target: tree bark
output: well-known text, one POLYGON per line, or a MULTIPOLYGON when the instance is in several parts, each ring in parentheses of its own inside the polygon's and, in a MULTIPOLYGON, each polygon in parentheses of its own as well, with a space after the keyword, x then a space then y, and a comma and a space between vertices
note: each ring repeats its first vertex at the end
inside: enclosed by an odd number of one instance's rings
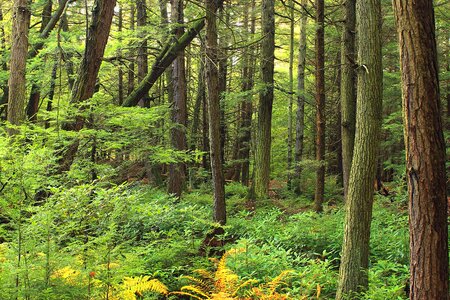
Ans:
POLYGON ((274 87, 274 55, 275 43, 274 0, 262 0, 262 18, 261 23, 263 39, 261 43, 261 61, 260 65, 262 82, 264 86, 259 95, 258 120, 256 131, 256 146, 253 188, 255 198, 263 198, 268 196, 269 183, 270 179, 270 163, 271 141, 271 129, 272 111, 274 87))
MULTIPOLYGON (((24 109, 26 93, 26 81, 25 77, 26 73, 26 66, 28 46, 28 36, 31 14, 28 0, 15 0, 13 4, 13 11, 12 15, 13 20, 11 53, 10 58, 10 75, 8 84, 9 88, 8 109, 7 120, 13 125, 20 125, 25 119, 25 111, 24 109)), ((8 134, 13 135, 17 133, 17 129, 8 129, 8 134)))
MULTIPOLYGON (((26 110, 27 118, 32 122, 37 122, 37 115, 39 107, 39 103, 41 94, 39 85, 33 82, 30 95, 26 110)), ((41 17, 41 26, 40 30, 41 36, 44 31, 51 18, 52 8, 52 0, 47 0, 46 4, 44 5, 41 17)))
POLYGON ((410 299, 444 300, 449 299, 449 279, 448 236, 445 157, 445 145, 442 122, 438 74, 437 52, 435 36, 435 25, 433 3, 425 0, 395 0, 394 5, 400 49, 400 60, 401 64, 405 143, 407 164, 407 174, 409 197, 410 261, 410 299))
POLYGON ((325 172, 324 158, 325 154, 325 74, 324 65, 325 61, 324 44, 324 0, 316 0, 316 37, 315 44, 316 56, 315 61, 316 65, 315 67, 316 113, 316 159, 319 165, 316 172, 316 184, 314 204, 314 210, 320 213, 323 209, 322 205, 324 198, 325 172))
POLYGON ((289 0, 290 33, 289 54, 289 94, 288 117, 288 138, 287 169, 287 186, 288 190, 292 190, 292 165, 293 157, 292 153, 293 137, 293 113, 294 91, 294 79, 293 75, 294 61, 294 55, 295 25, 294 2, 293 0, 289 0))
MULTIPOLYGON (((173 61, 172 68, 173 100, 171 110, 172 129, 171 130, 171 143, 173 148, 178 151, 186 151, 187 149, 186 131, 187 121, 187 86, 186 79, 185 56, 184 51, 180 51, 177 58, 173 61)), ((169 165, 168 192, 177 196, 180 197, 186 181, 186 163, 180 162, 169 165)), ((183 0, 171 0, 171 4, 172 10, 171 14, 173 23, 176 24, 175 35, 176 38, 180 38, 183 34, 184 30, 182 26, 184 22, 183 4, 183 0)))
POLYGON ((300 163, 302 159, 304 146, 304 109, 306 96, 305 85, 306 48, 306 37, 307 15, 306 11, 307 7, 307 0, 302 0, 302 14, 300 24, 300 32, 298 56, 297 79, 297 100, 296 123, 296 131, 295 152, 294 156, 295 172, 294 191, 297 195, 301 193, 301 170, 300 163))
POLYGON ((358 41, 358 73, 356 127, 355 143, 347 195, 344 237, 338 286, 336 299, 361 299, 358 293, 368 289, 368 273, 370 228, 372 215, 373 195, 373 182, 376 170, 379 133, 381 129, 382 109, 382 75, 381 52, 381 0, 358 0, 356 4, 357 31, 360 37, 358 41))
MULTIPOLYGON (((147 49, 148 45, 147 40, 145 27, 147 24, 146 0, 138 0, 136 2, 137 20, 136 20, 138 35, 140 40, 139 45, 137 52, 137 75, 138 83, 143 81, 148 72, 148 58, 147 49)), ((149 100, 148 91, 139 99, 138 103, 144 107, 149 107, 149 100)))
MULTIPOLYGON (((6 45, 5 32, 3 24, 3 11, 1 7, 0 8, 0 47, 2 55, 2 59, 1 68, 4 72, 8 71, 7 64, 6 49, 6 45)), ((1 89, 3 90, 3 94, 1 98, 0 99, 0 118, 3 113, 8 108, 4 106, 7 104, 9 95, 8 83, 8 79, 5 79, 5 80, 1 82, 1 89)), ((6 116, 5 114, 5 118, 6 120, 6 116)))
POLYGON ((355 9, 356 0, 345 0, 345 22, 342 34, 341 51, 341 120, 342 142, 342 158, 343 174, 344 198, 346 198, 348 187, 348 183, 352 159, 355 134, 356 110, 356 91, 355 54, 355 25, 356 20, 355 9))
MULTIPOLYGON (((123 68, 122 64, 119 65, 118 76, 118 105, 122 105, 124 98, 124 75, 123 68)), ((124 7, 120 6, 118 14, 118 31, 121 33, 123 30, 123 8, 124 7)), ((122 51, 120 48, 118 51, 118 55, 121 59, 122 57, 122 51)), ((119 41, 122 45, 122 39, 120 36, 119 41)))
MULTIPOLYGON (((135 64, 134 60, 131 60, 128 67, 128 72, 127 93, 127 98, 132 93, 135 87, 135 82, 134 84, 135 78, 135 64)), ((133 31, 135 30, 135 7, 132 3, 130 6, 130 30, 133 31)), ((133 50, 131 54, 133 57, 134 52, 133 50)), ((139 100, 138 98, 136 102, 135 106, 139 100)))
POLYGON ((206 8, 206 77, 208 101, 209 123, 210 155, 211 162, 212 178, 214 189, 214 221, 224 225, 226 222, 226 211, 224 185, 224 177, 221 157, 220 126, 220 114, 218 70, 217 68, 218 62, 218 53, 219 51, 217 39, 216 12, 218 8, 216 0, 205 0, 206 8))

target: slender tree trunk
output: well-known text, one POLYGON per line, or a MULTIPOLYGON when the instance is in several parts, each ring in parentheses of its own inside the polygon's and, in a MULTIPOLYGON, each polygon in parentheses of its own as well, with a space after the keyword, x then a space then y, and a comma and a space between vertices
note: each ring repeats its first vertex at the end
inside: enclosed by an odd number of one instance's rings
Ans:
POLYGON ((307 0, 302 0, 302 14, 300 24, 300 32, 298 56, 297 81, 297 100, 296 123, 296 131, 295 152, 294 156, 295 172, 295 179, 294 190, 296 194, 300 194, 301 190, 301 170, 300 163, 302 159, 304 148, 304 109, 306 96, 305 85, 306 48, 306 37, 307 15, 306 11, 307 5, 307 0))
MULTIPOLYGON (((178 56, 174 61, 172 65, 173 103, 172 101, 171 117, 172 121, 171 138, 172 147, 178 151, 186 151, 187 149, 186 133, 187 119, 187 86, 186 79, 185 58, 184 51, 180 51, 178 56)), ((177 196, 180 197, 186 181, 186 164, 182 162, 169 165, 168 192, 177 196)), ((183 2, 182 0, 171 0, 172 13, 171 14, 173 23, 176 24, 175 35, 178 38, 182 36, 184 32, 182 25, 184 23, 183 2)))
MULTIPOLYGON (((242 135, 240 143, 240 160, 242 161, 241 166, 241 183, 247 186, 249 185, 250 173, 250 159, 251 137, 251 132, 253 108, 252 100, 253 96, 251 92, 253 88, 254 82, 255 63, 253 61, 254 51, 254 47, 244 49, 243 85, 242 90, 247 92, 246 96, 242 104, 242 108, 241 117, 242 121, 241 125, 242 135)), ((252 37, 255 32, 256 23, 255 8, 255 0, 252 0, 250 9, 249 9, 248 4, 245 5, 244 18, 244 28, 252 37), (248 27, 248 11, 251 9, 250 16, 251 16, 250 25, 250 31, 248 27)), ((250 41, 249 37, 246 41, 250 41)))
MULTIPOLYGON (((128 96, 132 93, 134 89, 135 73, 135 63, 133 59, 132 59, 129 64, 128 69, 128 75, 127 92, 127 96, 128 96)), ((130 30, 133 31, 135 30, 135 8, 134 4, 130 4, 130 30)), ((133 53, 130 53, 131 56, 133 56, 133 53)))
MULTIPOLYGON (((55 93, 56 82, 58 65, 58 61, 59 60, 55 59, 52 70, 50 85, 50 89, 47 101, 47 106, 46 108, 47 112, 51 112, 53 108, 53 101, 55 93)), ((50 127, 50 123, 48 119, 45 122, 45 128, 49 128, 50 127)))
MULTIPOLYGON (((41 94, 39 85, 33 82, 30 95, 26 110, 27 118, 33 123, 37 121, 37 115, 39 107, 39 103, 41 94)), ((42 34, 44 31, 51 18, 52 8, 52 0, 47 0, 43 8, 41 19, 41 24, 40 33, 42 34)))
POLYGON ((345 0, 345 22, 342 34, 341 51, 341 106, 341 120, 342 142, 342 158, 343 172, 344 198, 346 198, 348 187, 348 183, 352 159, 355 134, 356 110, 356 94, 355 51, 355 21, 356 23, 355 6, 356 0, 345 0))
MULTIPOLYGON (((31 14, 28 0, 14 0, 12 15, 13 20, 11 53, 10 56, 10 75, 8 84, 9 88, 8 110, 7 119, 12 125, 20 125, 25 119, 25 109, 24 111, 26 92, 26 83, 25 78, 28 47, 28 36, 31 14)), ((8 133, 11 135, 17 134, 17 130, 9 128, 8 133)))
MULTIPOLYGON (((205 98, 205 92, 206 86, 205 88, 204 71, 204 63, 203 59, 200 59, 198 69, 198 80, 197 93, 194 108, 194 114, 192 120, 191 136, 190 145, 189 149, 193 150, 197 149, 199 133, 200 121, 200 117, 201 107, 203 102, 205 98)), ((201 51, 202 53, 205 51, 201 51)))
POLYGON ((445 300, 449 299, 448 225, 447 220, 446 175, 445 167, 446 159, 441 110, 438 74, 437 52, 435 36, 435 25, 433 3, 425 0, 394 0, 394 6, 400 47, 400 59, 402 75, 402 85, 405 132, 405 140, 409 197, 410 259, 410 299, 445 300))
MULTIPOLYGON (((63 58, 65 63, 65 67, 68 79, 68 83, 70 91, 72 91, 74 84, 75 79, 74 76, 74 67, 72 59, 73 55, 71 52, 66 53, 68 54, 63 54, 63 58)), ((66 13, 64 13, 61 17, 60 28, 61 26, 62 31, 66 33, 69 32, 68 22, 66 13)), ((66 0, 59 0, 60 5, 60 7, 62 3, 66 2, 66 0)))
MULTIPOLYGON (((0 8, 0 49, 2 54, 1 61, 2 59, 1 68, 4 71, 8 71, 7 64, 6 49, 6 45, 5 32, 3 24, 3 11, 1 7, 0 8)), ((3 90, 3 94, 1 98, 0 99, 0 116, 2 115, 5 110, 5 106, 4 106, 8 101, 9 90, 8 87, 8 79, 5 79, 5 80, 1 82, 1 89, 3 90)))
MULTIPOLYGON (((120 62, 119 66, 118 75, 118 105, 122 105, 124 97, 124 85, 123 83, 124 75, 122 63, 120 62)), ((119 33, 121 33, 123 29, 123 11, 122 4, 119 9, 118 16, 118 29, 119 33)), ((122 51, 120 48, 118 51, 118 55, 121 59, 122 57, 122 51)), ((122 43, 122 39, 120 36, 119 41, 120 45, 122 43)))
MULTIPOLYGON (((86 39, 85 51, 79 67, 78 75, 75 81, 71 96, 71 103, 77 104, 81 104, 79 110, 84 110, 83 102, 92 97, 95 91, 95 86, 97 77, 100 67, 108 39, 114 12, 115 0, 96 0, 93 7, 92 16, 86 39)), ((63 153, 59 161, 59 172, 65 171, 69 170, 78 149, 79 141, 75 140, 63 153)), ((78 131, 82 129, 85 122, 85 118, 79 114, 75 117, 75 121, 67 124, 64 126, 66 130, 78 131)))
POLYGON ((207 97, 203 97, 202 110, 202 150, 204 153, 208 153, 208 155, 203 155, 202 164, 203 169, 206 170, 210 170, 211 165, 208 159, 210 158, 209 136, 209 132, 208 111, 208 101, 207 97))
POLYGON ((206 63, 206 79, 208 95, 209 129, 210 151, 212 178, 214 189, 214 221, 224 225, 226 222, 226 212, 223 169, 221 157, 220 126, 220 107, 218 71, 217 67, 218 63, 218 53, 219 51, 217 38, 216 13, 218 8, 216 0, 206 0, 206 54, 207 58, 206 63))
POLYGON ((294 61, 294 57, 295 23, 294 4, 293 0, 289 0, 290 12, 289 11, 290 19, 290 33, 289 56, 289 94, 288 117, 288 138, 287 169, 287 187, 290 191, 292 187, 292 163, 293 157, 292 153, 293 135, 293 113, 294 91, 294 79, 293 75, 294 61))
POLYGON ((262 0, 262 18, 261 22, 263 39, 261 43, 261 77, 264 87, 260 92, 258 112, 258 120, 256 132, 256 147, 255 160, 253 190, 256 198, 268 197, 268 193, 270 177, 270 163, 271 141, 271 125, 274 85, 274 55, 275 43, 274 0, 262 0))
MULTIPOLYGON (((226 105, 225 100, 225 93, 227 89, 228 58, 227 48, 228 46, 228 42, 227 33, 225 33, 220 35, 219 39, 219 43, 218 72, 218 78, 219 82, 218 84, 220 103, 220 128, 221 140, 220 138, 221 146, 221 156, 222 164, 225 165, 225 152, 227 136, 227 126, 225 118, 226 105)), ((225 7, 219 11, 219 18, 229 23, 228 5, 229 1, 224 1, 225 7)))
MULTIPOLYGON (((137 22, 137 27, 139 38, 139 44, 137 56, 137 78, 139 83, 143 81, 148 72, 148 57, 147 50, 148 46, 145 27, 147 24, 147 4, 146 0, 136 0, 137 22)), ((140 100, 140 104, 144 107, 149 107, 149 101, 148 90, 140 100)))
POLYGON ((316 186, 314 204, 314 210, 320 213, 323 209, 322 205, 324 198, 325 172, 324 158, 325 154, 325 74, 324 65, 325 61, 324 44, 324 0, 316 0, 316 38, 315 42, 316 58, 315 74, 316 106, 316 159, 319 164, 316 174, 316 186))
POLYGON ((357 31, 362 38, 358 39, 358 73, 356 127, 355 143, 347 193, 344 239, 336 299, 361 299, 357 293, 367 290, 368 286, 368 273, 370 228, 372 215, 373 193, 373 182, 376 170, 379 134, 381 129, 382 109, 382 75, 381 52, 381 0, 359 0, 356 5, 357 31))

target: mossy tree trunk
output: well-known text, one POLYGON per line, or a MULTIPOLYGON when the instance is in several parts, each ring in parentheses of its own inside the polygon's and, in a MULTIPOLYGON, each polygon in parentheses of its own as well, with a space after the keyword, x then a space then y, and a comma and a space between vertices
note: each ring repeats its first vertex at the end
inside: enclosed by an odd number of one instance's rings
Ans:
POLYGON ((356 5, 357 31, 359 35, 358 44, 358 73, 356 127, 355 144, 349 180, 346 208, 344 238, 336 299, 360 299, 359 292, 365 291, 368 287, 368 273, 370 230, 373 200, 373 182, 376 170, 378 141, 381 128, 382 100, 382 75, 381 52, 381 0, 357 0, 356 5))
MULTIPOLYGON (((12 41, 10 59, 10 75, 8 84, 9 88, 8 108, 7 119, 12 125, 20 125, 25 119, 25 109, 24 111, 26 92, 26 81, 25 77, 26 73, 26 66, 28 47, 28 36, 31 13, 28 0, 15 0, 13 4, 12 17, 13 26, 12 31, 12 41)), ((16 134, 17 130, 13 129, 9 129, 8 132, 11 135, 16 134)))
POLYGON ((316 120, 316 159, 319 164, 316 173, 316 183, 314 203, 314 210, 317 212, 321 212, 323 208, 325 177, 325 167, 324 163, 325 153, 325 69, 325 56, 324 33, 324 0, 316 0, 315 4, 316 8, 316 30, 315 49, 316 53, 315 62, 315 84, 316 120))
POLYGON ((274 60, 275 38, 274 5, 274 0, 262 0, 262 12, 261 25, 263 38, 261 44, 260 64, 261 74, 261 80, 264 85, 259 94, 258 117, 256 132, 255 162, 254 167, 254 179, 252 189, 255 198, 263 198, 268 196, 270 176, 271 129, 273 99, 274 93, 274 60))
POLYGON ((342 143, 342 161, 343 175, 344 197, 347 195, 348 183, 352 159, 355 133, 356 111, 356 83, 355 60, 355 27, 356 23, 355 6, 355 0, 345 0, 345 21, 342 34, 341 49, 341 81, 340 85, 341 105, 341 121, 342 143))
POLYGON ((394 0, 394 7, 398 30, 402 81, 405 143, 407 164, 407 176, 409 196, 410 259, 410 299, 444 300, 449 299, 449 283, 448 236, 445 157, 445 141, 444 141, 439 88, 437 54, 433 2, 424 0, 394 0))
MULTIPOLYGON (((186 77, 185 54, 184 50, 181 50, 172 65, 173 102, 171 108, 171 119, 172 123, 171 136, 171 143, 173 148, 178 151, 183 151, 187 150, 186 130, 187 122, 187 88, 186 77)), ((180 197, 186 181, 186 163, 180 162, 169 165, 168 192, 180 197)), ((183 34, 184 30, 182 26, 184 22, 183 4, 183 0, 171 0, 171 13, 172 21, 175 25, 175 34, 176 38, 180 38, 183 34)))
POLYGON ((296 123, 296 135, 294 157, 295 170, 294 177, 294 192, 299 195, 301 191, 300 181, 301 179, 301 170, 300 163, 302 159, 304 146, 304 131, 305 127, 304 118, 304 109, 306 96, 305 93, 305 77, 306 55, 306 37, 307 15, 306 10, 307 4, 307 0, 302 0, 302 14, 300 24, 300 32, 298 56, 297 77, 297 100, 296 123))
POLYGON ((226 212, 223 169, 221 157, 220 124, 220 107, 218 61, 218 56, 219 52, 218 43, 216 19, 217 19, 216 12, 218 8, 216 0, 205 0, 206 8, 206 61, 205 65, 206 69, 206 77, 209 124, 209 138, 211 167, 214 190, 214 207, 213 220, 223 225, 226 223, 226 212))

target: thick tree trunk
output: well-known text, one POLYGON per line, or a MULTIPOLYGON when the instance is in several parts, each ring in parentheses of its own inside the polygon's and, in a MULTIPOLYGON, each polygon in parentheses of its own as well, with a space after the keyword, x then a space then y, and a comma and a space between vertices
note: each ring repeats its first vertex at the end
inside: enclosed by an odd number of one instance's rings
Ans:
MULTIPOLYGON (((186 79, 185 58, 184 51, 181 51, 173 63, 172 68, 173 100, 171 110, 172 129, 171 130, 171 143, 173 148, 178 151, 183 151, 187 150, 186 130, 187 122, 187 86, 186 79)), ((172 164, 169 167, 168 192, 177 196, 180 197, 186 181, 186 164, 181 162, 180 163, 172 164)), ((183 2, 182 0, 171 0, 172 13, 171 14, 173 23, 176 24, 175 35, 178 38, 182 36, 184 32, 182 25, 184 23, 183 2)))
POLYGON ((394 4, 400 48, 400 59, 402 75, 402 85, 405 132, 405 140, 409 197, 410 259, 410 299, 445 300, 449 299, 449 279, 448 236, 445 157, 445 145, 441 115, 441 110, 438 75, 437 51, 435 36, 435 25, 433 3, 425 0, 395 0, 394 4))
POLYGON ((302 0, 302 14, 300 24, 300 32, 298 56, 297 81, 297 100, 296 123, 296 129, 295 152, 294 157, 295 171, 294 190, 296 194, 300 194, 301 190, 301 170, 300 163, 302 159, 304 146, 304 132, 305 124, 304 119, 305 93, 305 77, 306 55, 306 37, 307 15, 306 10, 307 4, 307 0, 302 0))
POLYGON ((325 74, 324 65, 325 61, 324 44, 324 0, 316 0, 316 37, 315 44, 316 56, 315 61, 316 65, 315 67, 316 115, 316 159, 319 164, 316 173, 316 184, 314 204, 314 210, 320 213, 323 209, 322 205, 324 198, 325 172, 324 158, 325 154, 325 74))
MULTIPOLYGON (((118 76, 118 105, 122 105, 124 97, 124 75, 123 68, 122 64, 119 65, 118 76)), ((121 33, 123 29, 123 10, 122 6, 120 6, 118 14, 118 31, 121 33)), ((122 51, 120 48, 118 51, 118 55, 121 59, 122 57, 122 51)), ((122 45, 122 38, 120 38, 119 41, 122 45)))
POLYGON ((373 182, 376 170, 379 133, 381 129, 382 107, 382 75, 381 52, 381 0, 359 0, 356 5, 357 31, 362 38, 358 39, 358 61, 360 65, 358 71, 356 130, 354 151, 350 173, 346 206, 345 228, 338 287, 336 299, 360 299, 358 292, 365 291, 368 287, 368 273, 370 228, 372 215, 373 193, 373 182))
POLYGON ((218 72, 217 66, 218 64, 218 53, 219 51, 217 39, 216 12, 218 8, 216 0, 206 0, 206 54, 207 58, 206 63, 206 79, 208 95, 209 129, 210 151, 212 178, 214 189, 214 221, 224 225, 226 222, 226 212, 223 168, 221 158, 220 125, 220 106, 218 72))
MULTIPOLYGON (((13 20, 11 53, 10 56, 10 75, 8 84, 9 88, 8 110, 7 119, 12 125, 20 125, 25 119, 25 109, 24 111, 26 92, 26 83, 25 79, 28 44, 28 34, 31 14, 28 0, 15 0, 13 4, 13 12, 12 16, 13 20)), ((17 130, 9 128, 8 133, 11 135, 17 134, 17 130)))
MULTIPOLYGON (((224 93, 225 93, 227 89, 228 61, 228 52, 226 48, 228 47, 228 42, 227 33, 220 35, 219 39, 219 43, 218 72, 218 84, 220 103, 220 118, 221 150, 221 156, 222 164, 225 165, 225 152, 227 137, 227 126, 225 116, 226 106, 224 93)), ((219 19, 224 20, 229 25, 229 16, 227 7, 229 2, 224 1, 226 4, 224 8, 219 11, 219 19)))
POLYGON ((343 173, 344 199, 347 195, 348 183, 353 153, 355 133, 356 111, 356 92, 355 53, 355 21, 356 23, 355 6, 356 0, 345 0, 345 24, 343 29, 341 47, 341 82, 340 87, 341 93, 341 120, 342 142, 342 159, 343 173))
POLYGON ((254 196, 258 198, 268 197, 268 193, 270 176, 270 163, 271 141, 271 129, 272 111, 274 87, 274 55, 275 43, 274 0, 262 0, 262 18, 261 23, 263 39, 261 43, 261 77, 264 87, 261 91, 259 96, 258 121, 256 131, 256 146, 254 174, 253 188, 254 196))

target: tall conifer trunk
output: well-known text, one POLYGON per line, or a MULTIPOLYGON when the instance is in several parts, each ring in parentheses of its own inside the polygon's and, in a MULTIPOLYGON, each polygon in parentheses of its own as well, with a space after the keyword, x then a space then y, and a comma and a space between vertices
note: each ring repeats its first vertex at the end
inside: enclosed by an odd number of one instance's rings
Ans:
MULTIPOLYGON (((184 50, 179 53, 177 58, 173 61, 172 68, 173 99, 171 111, 171 118, 173 123, 173 127, 171 130, 171 140, 172 146, 175 150, 182 151, 187 150, 186 130, 187 122, 187 91, 186 78, 185 57, 184 50)), ((186 170, 186 164, 181 162, 182 163, 171 164, 169 170, 168 191, 180 197, 185 184, 186 170)), ((176 25, 175 35, 178 39, 183 35, 184 31, 181 25, 184 23, 183 2, 182 0, 171 0, 172 14, 172 22, 176 25)))
POLYGON ((260 90, 258 112, 258 121, 256 131, 256 144, 255 155, 254 178, 252 189, 255 198, 263 198, 268 196, 269 183, 270 179, 270 168, 271 136, 272 110, 274 90, 274 59, 275 41, 274 0, 262 0, 262 14, 261 23, 263 39, 261 43, 261 61, 260 65, 261 71, 261 78, 264 88, 260 90))
POLYGON ((382 107, 382 75, 381 52, 381 0, 356 0, 356 15, 357 31, 359 35, 358 44, 358 73, 356 127, 355 143, 349 180, 345 219, 344 238, 336 299, 360 299, 361 295, 357 293, 367 290, 368 286, 368 273, 370 229, 372 214, 373 197, 374 193, 373 186, 376 171, 379 134, 381 129, 382 107))
POLYGON ((324 160, 325 152, 325 72, 324 68, 325 64, 324 33, 324 0, 316 0, 316 37, 315 44, 316 58, 315 74, 316 124, 316 159, 319 164, 316 173, 316 184, 314 206, 314 210, 320 213, 323 209, 322 205, 324 198, 325 170, 324 160))
MULTIPOLYGON (((28 0, 15 0, 13 4, 12 16, 13 20, 11 53, 10 58, 10 75, 8 84, 9 88, 8 110, 7 119, 12 125, 20 125, 25 119, 25 109, 24 111, 26 92, 26 83, 25 79, 26 71, 26 66, 28 47, 28 36, 31 14, 28 0)), ((17 130, 13 129, 9 129, 8 132, 11 135, 17 133, 17 130)))
POLYGON ((405 142, 407 165, 407 176, 409 196, 410 261, 410 299, 445 300, 449 299, 449 279, 448 236, 445 157, 445 144, 442 125, 438 73, 437 52, 435 36, 435 26, 433 2, 424 0, 394 0, 394 8, 396 17, 400 48, 400 59, 402 75, 402 86, 405 132, 405 142))

